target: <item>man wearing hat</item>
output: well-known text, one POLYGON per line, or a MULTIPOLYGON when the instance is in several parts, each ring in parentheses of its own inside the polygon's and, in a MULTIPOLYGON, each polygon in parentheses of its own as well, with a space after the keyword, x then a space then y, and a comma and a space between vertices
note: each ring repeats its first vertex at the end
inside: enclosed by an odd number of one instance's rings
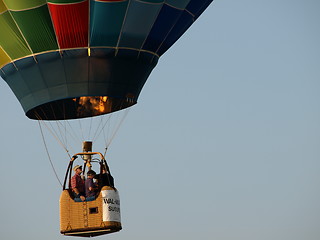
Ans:
POLYGON ((76 165, 73 169, 75 172, 74 176, 71 179, 71 185, 73 193, 75 197, 74 201, 85 201, 85 195, 84 197, 85 189, 85 185, 84 181, 81 177, 82 170, 82 166, 78 165, 76 165))

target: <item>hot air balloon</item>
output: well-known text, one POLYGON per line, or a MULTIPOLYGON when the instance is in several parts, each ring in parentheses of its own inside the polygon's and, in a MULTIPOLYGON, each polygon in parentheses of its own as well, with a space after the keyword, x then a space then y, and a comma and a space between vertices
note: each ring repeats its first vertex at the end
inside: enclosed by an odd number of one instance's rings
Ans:
MULTIPOLYGON (((160 58, 183 34, 194 22, 210 4, 214 0, 27 0, 0 0, 0 75, 13 91, 28 118, 44 121, 63 120, 89 118, 119 111, 132 106, 137 103, 139 95, 146 81, 160 58)), ((67 210, 62 207, 61 212, 69 211, 70 215, 64 215, 61 227, 62 234, 82 236, 94 236, 121 230, 120 219, 114 220, 102 216, 100 211, 102 200, 106 196, 99 195, 100 206, 93 206, 95 201, 89 202, 85 208, 86 215, 80 222, 73 221, 75 212, 84 207, 78 203, 71 203, 72 199, 70 192, 69 184, 65 184, 64 190, 60 202, 65 200, 70 203, 67 210)), ((93 154, 90 149, 74 155, 71 159, 70 163, 74 161, 76 156, 81 156, 89 167, 93 154)), ((100 159, 99 163, 103 166, 107 166, 103 154, 96 153, 100 159)), ((111 187, 112 195, 116 190, 111 187)), ((71 172, 70 164, 67 171, 71 172)))

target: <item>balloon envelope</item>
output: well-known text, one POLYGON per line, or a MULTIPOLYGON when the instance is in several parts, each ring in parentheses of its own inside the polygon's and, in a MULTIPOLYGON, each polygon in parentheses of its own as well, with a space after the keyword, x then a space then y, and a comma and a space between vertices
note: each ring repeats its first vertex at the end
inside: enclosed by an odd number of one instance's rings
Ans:
POLYGON ((141 90, 152 70, 156 65, 160 56, 170 48, 203 12, 213 0, 113 0, 0 0, 0 74, 10 87, 20 102, 27 116, 32 119, 42 119, 49 120, 82 118, 104 114, 120 110, 136 104, 141 90))

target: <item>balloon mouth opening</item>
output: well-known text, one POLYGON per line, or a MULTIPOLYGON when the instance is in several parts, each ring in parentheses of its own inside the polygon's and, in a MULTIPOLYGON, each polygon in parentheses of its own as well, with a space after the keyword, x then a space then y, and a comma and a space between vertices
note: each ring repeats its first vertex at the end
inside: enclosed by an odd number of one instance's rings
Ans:
POLYGON ((106 96, 84 96, 80 97, 71 98, 49 102, 36 107, 30 110, 26 114, 26 116, 31 119, 40 120, 63 120, 83 118, 92 117, 110 113, 118 111, 127 108, 136 104, 137 102, 134 97, 118 98, 106 96))

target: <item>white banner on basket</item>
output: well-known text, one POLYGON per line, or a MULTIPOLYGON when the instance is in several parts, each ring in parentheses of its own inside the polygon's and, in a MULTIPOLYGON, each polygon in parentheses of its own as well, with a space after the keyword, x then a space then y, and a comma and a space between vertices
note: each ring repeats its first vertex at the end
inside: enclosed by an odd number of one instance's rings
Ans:
POLYGON ((105 190, 101 191, 102 195, 103 207, 103 221, 110 221, 121 222, 120 211, 120 200, 119 196, 118 191, 112 190, 105 190))

